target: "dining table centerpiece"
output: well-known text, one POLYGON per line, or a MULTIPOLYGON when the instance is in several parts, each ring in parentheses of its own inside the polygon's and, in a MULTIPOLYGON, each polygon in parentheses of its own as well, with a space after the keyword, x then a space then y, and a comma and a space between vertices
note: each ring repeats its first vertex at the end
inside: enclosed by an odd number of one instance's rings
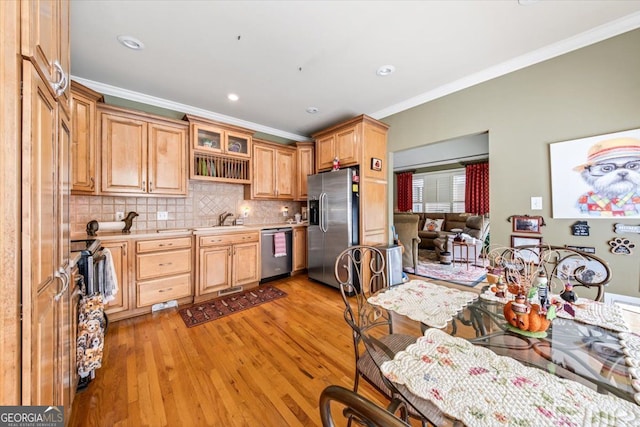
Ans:
POLYGON ((506 302, 503 308, 503 312, 505 319, 509 324, 508 328, 514 332, 534 337, 544 337, 555 315, 555 309, 548 297, 550 291, 549 286, 549 280, 543 268, 543 262, 539 259, 534 259, 528 251, 524 252, 517 248, 500 247, 489 252, 490 267, 486 268, 494 274, 501 272, 492 290, 495 286, 495 294, 505 295, 502 283, 505 282, 510 300, 506 302))

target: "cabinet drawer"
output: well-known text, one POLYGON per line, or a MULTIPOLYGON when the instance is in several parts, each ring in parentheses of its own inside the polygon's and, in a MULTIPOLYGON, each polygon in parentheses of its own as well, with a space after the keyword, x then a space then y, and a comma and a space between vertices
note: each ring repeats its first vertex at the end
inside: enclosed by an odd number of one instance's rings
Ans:
POLYGON ((152 252, 162 250, 168 250, 184 248, 190 248, 192 244, 191 237, 187 235, 187 237, 174 238, 168 239, 153 240, 139 241, 136 242, 136 252, 139 253, 152 252))
POLYGON ((229 244, 239 243, 256 242, 259 240, 259 235, 256 231, 252 233, 244 233, 217 235, 205 236, 201 236, 199 242, 201 247, 205 246, 209 246, 229 244))
POLYGON ((158 303, 190 296, 191 294, 191 275, 189 273, 176 276, 143 282, 137 284, 137 307, 142 307, 152 305, 158 303))
POLYGON ((141 280, 189 272, 191 271, 191 249, 185 249, 158 253, 142 254, 136 256, 136 276, 137 280, 141 280))

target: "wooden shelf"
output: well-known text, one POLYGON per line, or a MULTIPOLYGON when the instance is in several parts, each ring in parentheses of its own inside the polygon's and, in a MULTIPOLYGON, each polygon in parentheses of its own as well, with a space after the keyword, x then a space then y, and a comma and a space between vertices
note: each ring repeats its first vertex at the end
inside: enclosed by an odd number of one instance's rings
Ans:
POLYGON ((250 160, 246 158, 229 157, 220 155, 198 152, 193 152, 193 162, 191 166, 191 170, 190 179, 223 182, 229 182, 246 184, 250 183, 250 160))

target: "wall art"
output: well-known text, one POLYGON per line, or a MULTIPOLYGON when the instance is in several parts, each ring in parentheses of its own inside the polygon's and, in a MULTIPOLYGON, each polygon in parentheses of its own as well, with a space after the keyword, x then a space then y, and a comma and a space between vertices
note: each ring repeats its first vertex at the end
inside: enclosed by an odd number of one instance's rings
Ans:
POLYGON ((629 239, 616 237, 608 242, 611 249, 610 248, 611 253, 618 255, 631 255, 635 246, 629 239))
POLYGON ((621 218, 640 218, 640 129, 636 129, 554 143, 550 144, 551 181, 552 185, 552 213, 554 218, 588 218, 592 219, 621 218))

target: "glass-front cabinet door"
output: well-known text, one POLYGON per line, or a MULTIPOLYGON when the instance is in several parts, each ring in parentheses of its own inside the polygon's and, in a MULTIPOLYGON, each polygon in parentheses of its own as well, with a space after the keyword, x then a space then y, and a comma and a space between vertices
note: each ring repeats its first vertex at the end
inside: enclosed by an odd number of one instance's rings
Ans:
POLYGON ((215 152, 222 152, 223 148, 223 143, 225 134, 224 130, 196 125, 194 125, 195 134, 198 136, 193 140, 194 148, 200 150, 205 150, 215 152))
POLYGON ((230 154, 239 155, 249 157, 250 153, 250 136, 245 135, 229 131, 227 133, 227 141, 226 152, 230 154))

